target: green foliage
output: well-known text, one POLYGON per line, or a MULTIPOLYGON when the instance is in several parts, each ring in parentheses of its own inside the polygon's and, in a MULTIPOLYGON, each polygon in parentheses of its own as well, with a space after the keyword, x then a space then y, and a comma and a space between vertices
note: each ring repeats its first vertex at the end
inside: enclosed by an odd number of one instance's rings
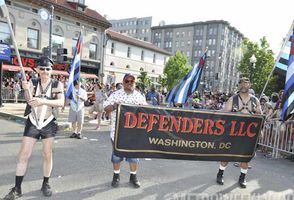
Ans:
POLYGON ((145 92, 145 89, 149 87, 151 85, 151 81, 150 77, 147 76, 147 72, 143 71, 141 71, 139 76, 137 77, 138 81, 136 84, 138 85, 141 91, 145 92))
POLYGON ((175 55, 170 57, 167 63, 166 64, 164 71, 164 75, 166 78, 166 85, 168 90, 171 90, 173 86, 175 86, 180 80, 182 78, 187 74, 192 67, 188 64, 188 61, 186 56, 179 51, 177 51, 175 55))
POLYGON ((167 86, 167 78, 163 73, 163 76, 159 75, 159 81, 158 82, 163 88, 167 86))
MULTIPOLYGON (((274 55, 271 49, 269 49, 269 44, 265 37, 261 38, 259 43, 255 43, 246 39, 243 42, 242 51, 243 49, 243 58, 238 66, 238 70, 245 76, 250 77, 252 84, 252 88, 255 90, 256 94, 260 94, 266 82, 271 71, 274 66, 274 55), (250 58, 254 54, 256 59, 255 68, 250 62, 250 58)), ((276 74, 270 78, 269 84, 266 90, 267 95, 268 94, 278 89, 277 82, 279 78, 276 74)))

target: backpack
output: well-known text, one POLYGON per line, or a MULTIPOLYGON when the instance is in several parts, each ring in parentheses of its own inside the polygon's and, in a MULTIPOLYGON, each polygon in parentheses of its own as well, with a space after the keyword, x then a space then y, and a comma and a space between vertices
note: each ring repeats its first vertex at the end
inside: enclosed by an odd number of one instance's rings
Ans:
MULTIPOLYGON (((56 99, 56 93, 52 93, 52 89, 55 88, 59 87, 58 86, 59 81, 55 80, 56 79, 51 79, 52 83, 51 84, 51 98, 45 97, 48 99, 56 99)), ((32 96, 35 97, 35 91, 37 87, 40 82, 40 78, 34 78, 32 79, 31 80, 33 85, 35 89, 33 92, 32 96)), ((28 116, 26 115, 30 114, 31 110, 31 106, 28 104, 27 103, 26 108, 24 114, 24 116, 28 116)), ((52 112, 55 118, 57 116, 57 112, 56 107, 52 107, 52 112)))
MULTIPOLYGON (((256 113, 257 109, 257 102, 255 97, 253 96, 251 96, 249 101, 248 101, 245 105, 242 101, 243 107, 244 108, 248 110, 250 114, 252 114, 256 113), (245 107, 243 106, 248 106, 247 104, 250 103, 251 101, 251 105, 252 111, 250 111, 245 107)), ((238 95, 234 95, 233 98, 232 110, 230 111, 234 112, 238 112, 243 109, 239 109, 239 98, 241 98, 238 93, 238 95)))

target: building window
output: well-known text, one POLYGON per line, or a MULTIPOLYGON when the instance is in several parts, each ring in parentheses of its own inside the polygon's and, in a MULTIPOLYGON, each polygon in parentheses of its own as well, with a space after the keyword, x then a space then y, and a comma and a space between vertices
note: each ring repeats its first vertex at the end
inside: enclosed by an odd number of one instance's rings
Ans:
POLYGON ((97 59, 97 44, 91 43, 89 45, 89 58, 92 59, 97 59))
POLYGON ((180 33, 178 32, 176 32, 176 37, 178 38, 180 33))
POLYGON ((183 40, 181 43, 181 47, 184 47, 185 46, 185 42, 183 40))
POLYGON ((114 56, 115 50, 115 43, 112 42, 111 45, 111 54, 113 54, 114 56))
POLYGON ((177 40, 175 43, 176 48, 177 47, 179 47, 179 42, 177 40))
POLYGON ((12 44, 12 41, 9 29, 8 24, 3 22, 0 22, 0 41, 1 39, 3 43, 12 44))
POLYGON ((30 28, 28 28, 27 31, 27 46, 28 48, 39 49, 39 30, 34 29, 30 28))
POLYGON ((213 33, 213 29, 211 28, 209 28, 209 35, 212 35, 213 33))
POLYGON ((153 63, 156 63, 156 54, 154 52, 153 57, 153 63))
POLYGON ((127 52, 127 57, 130 58, 131 56, 131 47, 128 47, 127 52))
POLYGON ((64 43, 64 39, 63 37, 58 35, 52 34, 52 51, 56 53, 57 52, 57 48, 62 48, 64 43))
POLYGON ((190 46, 191 42, 189 41, 187 41, 187 46, 190 46))
POLYGON ((144 61, 144 51, 142 49, 141 54, 141 60, 144 61))
POLYGON ((186 54, 189 59, 190 56, 190 52, 188 50, 186 54))
POLYGON ((185 32, 182 32, 182 37, 185 37, 185 32))

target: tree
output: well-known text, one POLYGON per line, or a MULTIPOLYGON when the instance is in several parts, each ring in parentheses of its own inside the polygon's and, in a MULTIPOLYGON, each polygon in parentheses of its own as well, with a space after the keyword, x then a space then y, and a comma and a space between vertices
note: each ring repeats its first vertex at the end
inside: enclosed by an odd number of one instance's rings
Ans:
POLYGON ((138 80, 137 84, 139 87, 141 91, 145 92, 145 89, 149 87, 151 85, 151 81, 150 77, 147 76, 147 72, 146 72, 142 70, 141 71, 139 77, 138 75, 138 80))
MULTIPOLYGON (((255 43, 246 39, 243 42, 242 51, 243 49, 243 57, 238 68, 243 76, 247 76, 251 79, 252 87, 255 90, 256 94, 260 94, 266 82, 271 71, 274 66, 274 56, 273 51, 269 48, 269 44, 264 36, 263 38, 260 39, 259 43, 255 43), (250 58, 254 53, 256 60, 255 66, 250 63, 250 58)), ((277 88, 274 83, 280 78, 275 75, 270 78, 269 86, 267 89, 267 94, 271 93, 273 89, 275 92, 277 88)))
POLYGON ((177 51, 175 55, 170 57, 167 63, 166 64, 164 71, 164 76, 166 77, 166 81, 167 89, 170 90, 180 81, 180 79, 184 77, 189 71, 192 67, 188 63, 187 57, 179 51, 177 51))

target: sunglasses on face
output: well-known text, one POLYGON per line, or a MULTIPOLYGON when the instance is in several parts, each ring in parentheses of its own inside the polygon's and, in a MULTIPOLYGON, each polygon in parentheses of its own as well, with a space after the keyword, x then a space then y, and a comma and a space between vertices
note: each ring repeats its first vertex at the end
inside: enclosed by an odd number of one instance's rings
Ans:
POLYGON ((52 70, 52 68, 38 68, 42 71, 46 71, 44 70, 48 71, 52 70))
POLYGON ((136 81, 132 80, 126 80, 123 82, 128 83, 134 83, 136 81))

